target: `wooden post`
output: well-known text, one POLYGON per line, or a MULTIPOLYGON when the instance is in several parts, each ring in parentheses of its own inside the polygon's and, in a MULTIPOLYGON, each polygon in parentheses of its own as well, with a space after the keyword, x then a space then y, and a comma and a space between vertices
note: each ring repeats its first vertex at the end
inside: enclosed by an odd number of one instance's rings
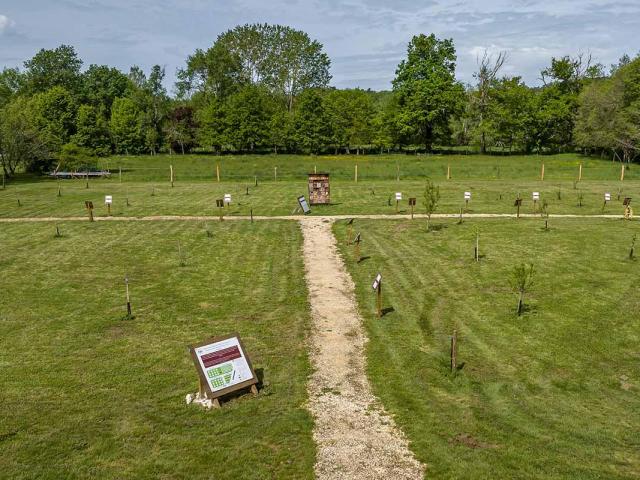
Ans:
POLYGON ((61 187, 59 183, 58 184, 58 189, 57 196, 59 197, 63 196, 61 194, 61 187))
POLYGON ((119 168, 119 183, 122 183, 122 169, 120 165, 119 168))
POLYGON ((413 221, 414 217, 414 205, 412 202, 411 207, 411 218, 413 221))
POLYGON ((458 224, 462 224, 463 222, 463 208, 460 208, 460 211, 458 224))
POLYGON ((355 167, 355 171, 354 176, 355 183, 359 182, 358 181, 358 166, 356 163, 355 167))
POLYGON ((583 166, 581 162, 579 165, 579 170, 578 181, 581 181, 582 179, 582 172, 583 166))
POLYGON ((174 166, 170 165, 170 180, 171 186, 173 189, 174 185, 174 176, 173 167, 174 166))
POLYGON ((454 328, 453 333, 451 339, 450 358, 450 362, 451 372, 454 372, 457 368, 457 332, 454 328))
POLYGON ((397 169, 396 167, 397 172, 396 179, 399 183, 400 179, 400 176, 399 163, 397 163, 396 165, 397 169))
POLYGON ((258 185, 257 175, 254 176, 255 183, 255 187, 259 186, 258 185))
POLYGON ((447 180, 450 180, 451 178, 450 165, 448 165, 447 168, 447 180))
POLYGON ((274 166, 274 181, 277 181, 277 166, 274 166))
POLYGON ((56 226, 56 232, 55 236, 59 238, 60 237, 61 237, 60 231, 59 230, 59 226, 56 226))
POLYGON ((128 278, 129 277, 125 276, 126 300, 127 306, 127 318, 131 319, 132 315, 132 312, 130 300, 129 287, 128 278))
POLYGON ((107 204, 108 214, 108 216, 111 216, 111 204, 107 204))
POLYGON ((89 189, 89 176, 87 171, 86 178, 86 189, 89 189))
POLYGON ((315 164, 314 167, 314 174, 317 173, 317 168, 315 164))
POLYGON ((520 218, 520 202, 517 202, 517 218, 520 218))
POLYGON ((544 181, 545 171, 545 167, 544 163, 542 163, 541 168, 541 181, 544 181))
POLYGON ((399 213, 399 200, 396 199, 396 213, 399 213))
POLYGON ((250 218, 252 224, 253 222, 253 209, 250 209, 250 218))
POLYGON ((479 260, 479 234, 480 233, 476 232, 476 236, 475 253, 475 259, 477 263, 479 260))
POLYGON ((216 170, 217 182, 220 182, 220 168, 219 164, 216 164, 216 170))
POLYGON ((621 166, 621 172, 620 181, 622 181, 624 180, 625 168, 624 163, 622 163, 621 166))
POLYGON ((376 298, 377 308, 377 314, 378 318, 382 318, 382 298, 381 293, 382 287, 381 285, 382 281, 380 279, 376 292, 377 300, 376 298))
POLYGON ((89 221, 92 222, 94 221, 93 210, 93 208, 88 208, 89 216, 89 221))

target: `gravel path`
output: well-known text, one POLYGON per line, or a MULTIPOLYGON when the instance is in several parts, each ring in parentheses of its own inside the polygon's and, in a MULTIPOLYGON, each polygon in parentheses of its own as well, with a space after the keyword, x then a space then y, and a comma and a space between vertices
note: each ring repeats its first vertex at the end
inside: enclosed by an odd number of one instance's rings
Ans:
POLYGON ((329 219, 306 217, 301 222, 304 239, 304 258, 313 322, 310 355, 314 370, 308 386, 310 409, 315 419, 314 437, 318 450, 315 468, 316 478, 321 480, 346 479, 356 480, 393 479, 423 479, 425 468, 412 456, 407 441, 390 416, 386 414, 372 393, 365 371, 364 347, 367 340, 354 298, 354 285, 339 255, 329 219))

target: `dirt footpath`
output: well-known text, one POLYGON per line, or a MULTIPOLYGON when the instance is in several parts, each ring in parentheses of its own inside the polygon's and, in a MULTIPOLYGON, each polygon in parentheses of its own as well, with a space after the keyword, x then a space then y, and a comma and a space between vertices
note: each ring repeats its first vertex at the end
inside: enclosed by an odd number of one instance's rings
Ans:
POLYGON ((313 322, 310 355, 314 371, 308 386, 310 409, 315 419, 314 437, 318 450, 315 472, 318 479, 347 479, 362 480, 385 479, 423 479, 424 468, 409 451, 407 441, 391 417, 386 414, 372 393, 366 376, 364 350, 366 339, 363 325, 356 306, 353 283, 337 251, 335 238, 332 233, 330 221, 312 217, 301 220, 304 239, 304 258, 313 322))

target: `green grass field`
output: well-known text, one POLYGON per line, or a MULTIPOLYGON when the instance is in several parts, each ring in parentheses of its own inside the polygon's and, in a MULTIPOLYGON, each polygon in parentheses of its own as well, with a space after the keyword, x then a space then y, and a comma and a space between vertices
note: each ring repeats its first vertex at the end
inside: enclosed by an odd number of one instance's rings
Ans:
POLYGON ((0 231, 0 337, 3 343, 0 352, 0 477, 15 479, 102 478, 106 479, 211 478, 312 478, 315 451, 311 435, 312 419, 305 407, 308 363, 304 342, 309 324, 307 293, 302 277, 301 234, 295 222, 212 223, 209 238, 202 223, 159 222, 151 224, 110 224, 60 223, 62 238, 54 238, 54 223, 3 225, 0 231), (197 375, 186 346, 209 337, 238 331, 264 384, 257 398, 247 395, 227 402, 221 410, 205 411, 197 405, 185 405, 185 395, 197 390, 197 375), (130 275, 134 320, 125 320, 124 273, 130 275), (187 265, 180 267, 178 240, 187 265))
POLYGON ((298 195, 307 195, 306 174, 315 169, 331 173, 331 205, 315 207, 311 214, 339 214, 396 213, 394 192, 403 192, 400 212, 408 213, 407 198, 416 196, 418 204, 415 212, 421 212, 425 177, 429 177, 440 186, 441 196, 438 213, 457 213, 464 204, 464 191, 472 192, 469 213, 515 213, 514 200, 519 193, 524 200, 523 213, 533 212, 532 191, 539 191, 550 213, 602 214, 604 192, 611 192, 612 200, 604 213, 623 214, 622 199, 626 196, 638 198, 640 194, 640 170, 634 166, 625 172, 625 181, 620 183, 620 163, 572 155, 513 157, 485 156, 411 156, 407 155, 318 157, 302 156, 228 156, 220 157, 189 155, 187 156, 117 157, 101 160, 102 166, 114 173, 110 179, 90 180, 88 190, 83 179, 59 181, 22 175, 0 192, 0 217, 45 216, 67 217, 85 215, 84 200, 92 200, 96 206, 95 215, 106 215, 104 195, 113 195, 112 215, 119 216, 175 215, 217 215, 215 200, 227 193, 232 194, 233 205, 225 211, 227 215, 248 215, 253 210, 254 215, 290 215, 296 208, 298 195), (175 178, 174 189, 169 184, 169 164, 174 166, 175 178), (583 163, 583 180, 575 185, 579 163, 583 163), (545 164, 545 180, 540 182, 540 167, 543 160, 545 164), (221 182, 216 182, 215 165, 220 164, 221 182), (452 179, 446 180, 447 165, 451 165, 452 179), (354 167, 358 164, 358 184, 354 180, 354 167), (581 208, 578 196, 584 196, 581 208), (122 182, 118 173, 122 167, 122 182), (275 166, 279 175, 275 180, 275 166))
POLYGON ((362 232, 364 261, 356 264, 353 248, 345 245, 346 228, 343 221, 333 227, 355 282, 358 300, 369 333, 368 370, 375 392, 405 431, 418 458, 427 464, 427 478, 630 479, 640 477, 640 361, 640 302, 636 287, 640 262, 627 259, 633 233, 640 233, 637 224, 618 220, 552 220, 549 231, 543 231, 541 220, 469 220, 458 226, 454 221, 435 221, 440 227, 427 234, 424 221, 356 221, 355 231, 362 232), (528 311, 519 319, 515 314, 517 299, 508 282, 510 269, 520 261, 532 261, 536 269, 535 284, 526 300, 528 311), (394 310, 379 319, 374 316, 375 296, 370 285, 377 271, 383 275, 383 307, 394 310), (454 328, 458 331, 458 361, 460 368, 455 375, 449 372, 450 336, 454 328), (480 263, 473 259, 476 226, 480 231, 480 263))

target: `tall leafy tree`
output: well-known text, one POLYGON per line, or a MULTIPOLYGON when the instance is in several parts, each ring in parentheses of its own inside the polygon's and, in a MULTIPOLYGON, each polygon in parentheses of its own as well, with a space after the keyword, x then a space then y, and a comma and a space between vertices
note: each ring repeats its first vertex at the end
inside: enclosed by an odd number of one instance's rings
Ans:
POLYGON ((145 137, 143 125, 144 119, 135 102, 129 98, 116 98, 112 107, 112 113, 110 123, 110 130, 115 147, 116 153, 123 154, 137 154, 142 153, 146 150, 145 145, 145 137))
POLYGON ((318 89, 306 89, 300 96, 299 102, 294 119, 295 138, 298 148, 311 153, 318 153, 329 144, 332 135, 329 116, 324 104, 322 92, 318 89))
POLYGON ((36 94, 33 98, 33 106, 32 113, 35 124, 47 139, 50 146, 56 153, 65 144, 69 142, 71 136, 75 133, 76 127, 77 104, 73 95, 68 90, 61 86, 56 86, 45 92, 36 94))
POLYGON ((35 170, 46 164, 51 155, 47 140, 34 122, 33 101, 25 97, 19 97, 0 110, 0 164, 4 172, 8 177, 12 176, 21 168, 35 170))
POLYGON ((111 154, 111 141, 108 122, 100 112, 99 107, 85 104, 78 108, 76 123, 76 132, 71 138, 71 142, 76 145, 86 149, 97 155, 105 156, 111 154))
POLYGON ((78 92, 81 80, 80 75, 80 70, 82 66, 82 60, 80 59, 72 46, 62 45, 52 50, 42 49, 31 59, 24 63, 25 69, 25 83, 24 88, 29 94, 40 93, 44 92, 54 87, 61 87, 74 94, 78 92))
POLYGON ((428 36, 422 34, 413 37, 409 44, 407 58, 399 64, 392 87, 399 97, 399 116, 404 132, 415 135, 428 151, 432 151, 433 143, 439 137, 443 137, 448 133, 450 117, 460 111, 463 103, 464 91, 462 86, 455 78, 456 54, 452 39, 440 40, 432 34, 428 36))

